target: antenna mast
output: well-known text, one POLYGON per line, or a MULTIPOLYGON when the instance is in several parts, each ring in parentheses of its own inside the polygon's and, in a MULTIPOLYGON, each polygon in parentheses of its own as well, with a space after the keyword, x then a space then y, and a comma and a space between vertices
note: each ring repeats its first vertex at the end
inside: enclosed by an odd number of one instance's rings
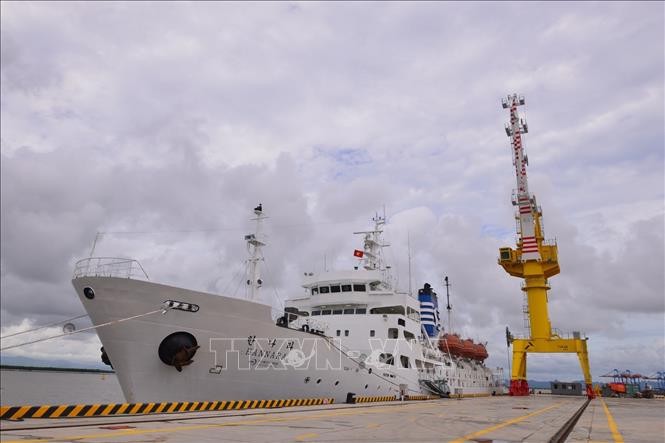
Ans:
POLYGON ((446 297, 447 303, 446 310, 447 308, 448 329, 448 333, 453 333, 453 331, 451 319, 452 306, 450 304, 449 293, 449 289, 450 285, 449 283, 448 276, 445 276, 444 280, 444 284, 446 288, 446 297))
POLYGON ((408 257, 408 290, 409 296, 413 297, 412 288, 412 259, 411 254, 410 237, 410 233, 407 233, 407 237, 408 257))
POLYGON ((250 256, 247 261, 248 267, 248 273, 247 286, 248 290, 247 299, 251 301, 256 301, 257 294, 263 283, 260 274, 259 262, 264 260, 262 253, 262 247, 266 245, 262 234, 263 222, 267 217, 263 214, 262 205, 261 203, 253 210, 256 217, 252 219, 256 221, 255 233, 251 234, 245 235, 245 239, 250 256))

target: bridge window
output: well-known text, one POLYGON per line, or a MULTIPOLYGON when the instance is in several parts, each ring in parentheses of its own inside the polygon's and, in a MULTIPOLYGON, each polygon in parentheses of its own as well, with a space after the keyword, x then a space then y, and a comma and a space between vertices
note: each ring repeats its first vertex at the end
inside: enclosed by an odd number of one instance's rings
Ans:
POLYGON ((415 339, 415 335, 412 333, 408 331, 404 330, 403 332, 405 339, 410 340, 411 340, 415 339))
POLYGON ((338 285, 331 285, 330 288, 330 292, 333 293, 337 293, 341 292, 340 286, 338 285))
POLYGON ((404 308, 404 306, 388 306, 386 307, 382 307, 372 308, 370 311, 371 314, 398 314, 405 315, 404 308))
POLYGON ((420 320, 420 315, 418 311, 413 308, 409 306, 408 308, 407 306, 407 316, 413 320, 418 321, 420 320))
POLYGON ((398 329, 396 328, 389 328, 388 331, 388 338, 394 339, 398 338, 398 329))
POLYGON ((375 330, 370 330, 370 334, 369 332, 370 337, 374 337, 375 335, 375 330))
POLYGON ((321 311, 321 315, 329 315, 331 314, 331 310, 330 309, 326 309, 321 311))
POLYGON ((319 287, 319 289, 320 293, 325 294, 323 293, 328 293, 330 292, 330 288, 326 286, 322 287, 319 287))
POLYGON ((316 316, 321 315, 321 311, 319 310, 313 310, 311 314, 312 316, 316 316))
POLYGON ((341 309, 334 309, 332 312, 333 315, 338 315, 343 313, 343 310, 341 309))
POLYGON ((409 360, 408 356, 400 356, 400 361, 403 368, 409 368, 409 360))
POLYGON ((366 285, 364 284, 354 284, 353 286, 353 290, 356 292, 366 292, 366 285))
POLYGON ((366 314, 366 308, 356 308, 356 314, 366 314))
POLYGON ((344 309, 343 313, 346 314, 354 314, 355 310, 356 309, 351 308, 348 308, 344 309))
POLYGON ((315 288, 311 288, 311 294, 313 295, 317 295, 319 291, 318 292, 318 287, 313 287, 315 288))
POLYGON ((341 285, 341 288, 342 292, 351 292, 352 290, 352 285, 348 284, 346 285, 341 285))

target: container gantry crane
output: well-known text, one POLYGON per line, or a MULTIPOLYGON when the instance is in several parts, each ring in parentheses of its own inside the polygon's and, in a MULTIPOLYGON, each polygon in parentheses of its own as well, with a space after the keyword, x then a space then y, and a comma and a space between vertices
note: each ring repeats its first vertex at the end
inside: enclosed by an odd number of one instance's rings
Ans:
POLYGON ((526 374, 528 353, 577 353, 584 376, 587 398, 595 398, 593 389, 587 350, 587 338, 582 338, 579 332, 573 332, 573 338, 564 338, 553 332, 549 321, 547 291, 549 290, 548 279, 560 272, 557 246, 555 241, 544 239, 541 208, 537 205, 535 196, 529 193, 526 169, 528 161, 524 151, 522 135, 528 132, 528 124, 518 116, 517 107, 525 104, 524 97, 513 94, 502 100, 502 107, 510 111, 510 122, 505 126, 506 133, 511 139, 513 163, 515 167, 517 180, 517 188, 513 193, 512 202, 517 208, 516 218, 518 239, 516 250, 509 247, 500 248, 499 263, 509 275, 523 279, 522 290, 526 294, 529 331, 529 338, 512 338, 513 352, 509 395, 522 396, 530 394, 526 374))

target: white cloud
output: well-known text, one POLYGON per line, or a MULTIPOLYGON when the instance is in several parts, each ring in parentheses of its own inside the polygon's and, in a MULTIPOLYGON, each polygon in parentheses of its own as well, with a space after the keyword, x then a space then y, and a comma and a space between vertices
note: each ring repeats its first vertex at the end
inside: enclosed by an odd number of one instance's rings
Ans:
MULTIPOLYGON (((49 361, 64 361, 79 362, 89 365, 95 365, 99 362, 101 343, 96 334, 85 332, 49 339, 63 334, 62 326, 58 327, 54 326, 2 339, 2 347, 6 348, 31 342, 35 343, 3 351, 3 357, 28 357, 34 359, 49 361)), ((20 333, 40 326, 25 318, 20 324, 1 328, 2 336, 20 333)), ((82 323, 82 321, 72 323, 82 323)))

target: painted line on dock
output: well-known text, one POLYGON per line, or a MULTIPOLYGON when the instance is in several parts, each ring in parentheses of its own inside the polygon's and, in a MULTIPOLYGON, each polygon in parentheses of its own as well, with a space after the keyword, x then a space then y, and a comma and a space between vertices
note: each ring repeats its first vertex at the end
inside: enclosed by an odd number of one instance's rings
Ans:
POLYGON ((0 407, 0 420, 18 420, 28 418, 59 418, 109 416, 116 415, 140 415, 191 412, 218 411, 249 409, 268 409, 299 406, 311 406, 335 403, 333 398, 303 398, 299 399, 253 400, 225 401, 183 402, 148 403, 93 404, 89 405, 76 405, 4 406, 0 407))
MULTIPOLYGON (((340 416, 348 415, 367 414, 379 413, 392 410, 391 406, 387 405, 370 408, 347 408, 318 413, 314 412, 309 412, 305 415, 297 414, 293 416, 285 417, 273 417, 253 419, 241 421, 237 420, 224 423, 204 424, 158 428, 119 430, 113 432, 73 435, 58 437, 52 437, 47 440, 43 438, 6 441, 3 443, 44 443, 45 441, 54 442, 66 442, 77 440, 97 439, 150 434, 167 433, 241 426, 280 422, 298 421, 340 416)), ((418 404, 412 403, 408 405, 410 409, 416 409, 429 407, 429 404, 418 404)))
POLYGON ((608 424, 614 440, 617 443, 623 443, 624 441, 622 436, 618 429, 617 425, 615 421, 606 404, 602 398, 599 398, 601 402, 607 418, 608 424))
POLYGON ((463 443, 468 440, 474 439, 480 436, 484 435, 488 433, 522 421, 534 416, 539 415, 550 410, 557 408, 564 404, 566 402, 561 402, 522 416, 514 418, 470 434, 468 434, 458 439, 453 440, 449 443, 463 443))

